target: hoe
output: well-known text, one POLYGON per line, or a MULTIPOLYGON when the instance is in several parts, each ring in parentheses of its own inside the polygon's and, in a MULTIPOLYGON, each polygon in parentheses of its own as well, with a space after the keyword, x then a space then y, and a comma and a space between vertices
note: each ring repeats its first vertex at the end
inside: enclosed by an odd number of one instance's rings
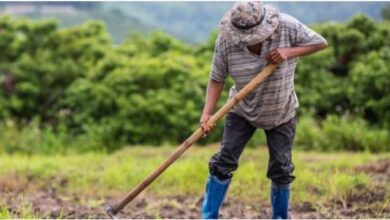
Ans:
MULTIPOLYGON (((195 132, 184 141, 163 163, 138 185, 134 188, 118 203, 112 206, 109 206, 106 210, 107 214, 113 219, 116 219, 116 214, 121 210, 129 203, 134 199, 147 187, 174 162, 189 148, 198 140, 203 137, 204 133, 202 129, 198 128, 195 132)), ((250 93, 272 73, 277 66, 276 64, 270 64, 265 68, 243 88, 211 117, 208 122, 208 126, 212 125, 220 119, 240 101, 244 98, 250 93)))

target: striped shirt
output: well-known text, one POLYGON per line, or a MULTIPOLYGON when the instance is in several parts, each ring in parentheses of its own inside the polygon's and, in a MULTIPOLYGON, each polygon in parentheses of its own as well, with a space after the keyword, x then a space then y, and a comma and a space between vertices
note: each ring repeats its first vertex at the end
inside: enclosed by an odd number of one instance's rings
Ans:
MULTIPOLYGON (((281 13, 281 17, 279 26, 273 35, 266 40, 262 42, 261 54, 257 55, 249 51, 246 46, 241 46, 230 44, 219 35, 216 42, 210 75, 210 78, 219 82, 224 82, 229 74, 233 79, 235 84, 229 91, 229 100, 263 69, 267 66, 266 55, 272 50, 278 48, 287 48, 325 43, 327 42, 324 38, 291 16, 286 14, 281 13)), ((271 129, 288 121, 295 116, 295 110, 298 106, 298 100, 294 88, 294 72, 299 58, 289 58, 281 63, 273 73, 251 93, 236 105, 231 111, 243 117, 254 126, 258 128, 271 129)))

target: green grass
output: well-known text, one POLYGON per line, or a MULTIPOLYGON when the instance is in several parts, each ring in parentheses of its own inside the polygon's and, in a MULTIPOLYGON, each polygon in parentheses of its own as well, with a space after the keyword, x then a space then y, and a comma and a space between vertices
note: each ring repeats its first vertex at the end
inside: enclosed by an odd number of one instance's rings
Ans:
MULTIPOLYGON (((79 155, 53 156, 35 155, 31 156, 21 155, 0 155, 0 180, 5 181, 9 176, 16 175, 22 178, 27 178, 39 187, 44 187, 49 183, 57 186, 61 180, 66 180, 67 184, 57 189, 63 192, 90 194, 96 196, 119 195, 130 190, 161 164, 174 149, 167 147, 158 148, 152 147, 129 147, 113 154, 93 153, 79 155)), ((321 153, 294 151, 294 157, 296 181, 292 185, 293 189, 292 200, 296 202, 310 201, 314 198, 318 201, 325 201, 331 198, 343 198, 350 189, 357 185, 362 185, 370 186, 372 181, 365 173, 356 173, 354 167, 365 164, 384 157, 388 157, 390 154, 351 153, 346 152, 330 153, 321 153)), ((218 150, 218 146, 203 147, 194 147, 189 150, 151 185, 145 192, 156 195, 201 195, 208 172, 207 164, 211 155, 218 150)), ((241 159, 239 168, 236 173, 230 189, 229 196, 248 201, 264 201, 268 200, 270 182, 266 177, 266 172, 268 160, 268 153, 265 147, 254 149, 246 149, 241 159)))
MULTIPOLYGON (((36 215, 35 215, 32 210, 31 204, 25 201, 23 196, 21 197, 20 198, 20 204, 18 208, 19 213, 17 217, 17 218, 22 219, 37 219, 40 217, 36 215)), ((5 198, 1 198, 4 199, 1 201, 0 202, 0 219, 8 219, 15 218, 7 208, 6 203, 4 200, 5 198)))
POLYGON ((11 218, 11 214, 10 213, 6 207, 2 205, 1 207, 0 205, 0 218, 4 219, 8 219, 11 218))

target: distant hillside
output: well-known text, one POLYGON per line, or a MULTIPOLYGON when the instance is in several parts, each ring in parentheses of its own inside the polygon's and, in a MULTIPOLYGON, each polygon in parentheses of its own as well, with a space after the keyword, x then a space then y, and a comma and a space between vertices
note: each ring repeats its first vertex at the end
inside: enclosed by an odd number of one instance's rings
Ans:
POLYGON ((108 30, 109 31, 114 42, 118 43, 122 41, 130 31, 136 31, 144 33, 147 33, 152 30, 157 29, 153 25, 144 23, 143 21, 138 18, 130 16, 119 9, 115 8, 103 8, 101 2, 0 2, 0 15, 5 15, 20 16, 35 19, 51 18, 53 17, 59 19, 61 26, 66 27, 83 23, 90 19, 100 20, 105 22, 108 30))
POLYGON ((149 24, 153 24, 174 35, 185 41, 192 42, 197 42, 204 41, 208 37, 210 33, 217 25, 221 17, 235 2, 104 2, 102 7, 109 8, 115 8, 121 10, 132 17, 136 17, 149 24))
MULTIPOLYGON (((122 42, 125 37, 132 31, 136 31, 144 33, 148 33, 150 31, 155 29, 152 25, 144 23, 143 21, 138 18, 131 17, 125 14, 121 11, 117 9, 112 9, 108 10, 99 10, 87 11, 81 10, 76 13, 71 15, 65 14, 58 14, 53 17, 60 19, 62 26, 66 27, 74 25, 83 23, 90 19, 94 19, 104 21, 109 32, 114 42, 118 43, 122 42)), ((44 18, 49 17, 46 15, 39 14, 31 17, 35 18, 44 18)))
MULTIPOLYGON (((213 29, 215 29, 220 19, 224 14, 235 2, 104 2, 102 7, 109 8, 116 8, 123 11, 130 16, 139 18, 143 21, 160 27, 187 41, 193 42, 197 42, 205 40, 213 29)), ((375 19, 380 20, 380 11, 387 2, 267 2, 267 4, 274 4, 278 6, 280 11, 288 13, 296 17, 300 20, 306 23, 312 23, 330 20, 337 21, 345 21, 350 17, 357 13, 363 13, 375 19)))

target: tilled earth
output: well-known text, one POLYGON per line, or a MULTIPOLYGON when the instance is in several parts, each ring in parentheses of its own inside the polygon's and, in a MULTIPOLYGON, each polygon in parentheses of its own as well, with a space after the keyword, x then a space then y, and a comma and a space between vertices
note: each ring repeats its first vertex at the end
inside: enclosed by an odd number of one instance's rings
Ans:
MULTIPOLYGON (((71 194, 59 193, 54 186, 44 187, 37 187, 25 181, 23 184, 16 174, 12 180, 0 181, 0 197, 4 200, 2 203, 9 211, 13 217, 23 216, 21 212, 26 208, 33 213, 34 217, 43 218, 108 218, 104 211, 108 204, 112 204, 119 198, 95 198, 91 196, 71 194)), ((291 218, 308 218, 312 219, 317 218, 390 218, 390 205, 388 200, 386 203, 386 192, 385 187, 390 181, 390 160, 382 160, 369 165, 357 168, 356 172, 367 172, 375 181, 376 186, 372 189, 365 186, 358 186, 353 190, 342 200, 331 200, 324 204, 308 203, 295 204, 290 208, 291 218)), ((200 218, 200 209, 202 198, 192 196, 156 197, 141 195, 118 214, 118 218, 200 218)), ((248 218, 252 219, 270 218, 271 214, 271 210, 269 204, 246 203, 230 198, 229 197, 223 205, 221 213, 221 218, 248 218)), ((56 182, 60 184, 66 184, 66 180, 60 180, 56 182)))

